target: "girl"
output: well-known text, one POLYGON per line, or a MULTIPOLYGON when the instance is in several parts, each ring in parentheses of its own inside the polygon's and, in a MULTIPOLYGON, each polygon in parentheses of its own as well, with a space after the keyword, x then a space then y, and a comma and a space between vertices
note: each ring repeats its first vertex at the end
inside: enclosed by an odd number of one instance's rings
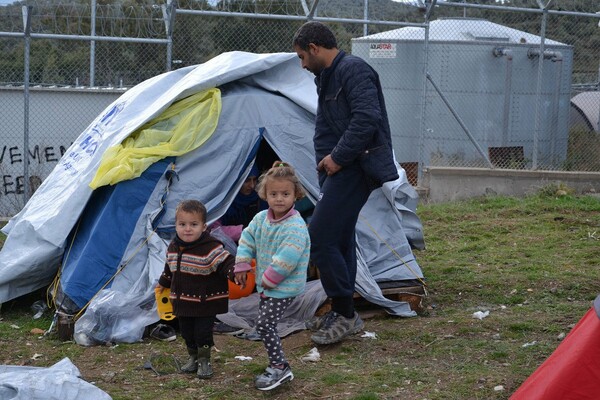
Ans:
POLYGON ((167 261, 163 272, 158 281, 157 287, 161 292, 163 288, 171 288, 170 299, 173 306, 173 314, 178 318, 180 331, 188 350, 189 358, 181 368, 181 372, 196 373, 199 379, 209 379, 213 374, 210 358, 211 348, 214 344, 213 339, 213 327, 216 315, 228 312, 228 278, 233 278, 234 257, 223 248, 223 244, 211 236, 206 230, 206 219, 207 211, 204 205, 196 200, 184 200, 177 206, 175 214, 176 236, 169 245, 167 252, 167 261))
POLYGON ((306 224, 298 212, 294 208, 294 202, 304 196, 304 191, 292 167, 286 163, 277 160, 271 169, 261 176, 256 189, 260 197, 267 201, 269 208, 257 214, 242 233, 236 257, 235 274, 235 282, 244 288, 246 281, 246 274, 251 268, 250 263, 252 259, 256 258, 256 288, 260 296, 259 309, 256 327, 266 349, 269 360, 269 364, 264 373, 256 377, 255 384, 258 390, 270 390, 293 379, 293 374, 283 352, 281 341, 276 328, 278 322, 295 297, 303 292, 306 283, 310 246, 310 241, 306 224))

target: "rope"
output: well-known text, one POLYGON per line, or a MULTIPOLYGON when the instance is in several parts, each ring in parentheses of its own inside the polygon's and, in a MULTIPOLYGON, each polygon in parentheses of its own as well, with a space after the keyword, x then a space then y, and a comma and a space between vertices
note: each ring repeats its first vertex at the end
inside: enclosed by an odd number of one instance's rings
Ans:
MULTIPOLYGON (((116 272, 102 286, 94 295, 73 317, 74 322, 78 320, 86 309, 102 290, 106 288, 123 270, 130 262, 148 242, 155 233, 158 225, 153 223, 153 228, 150 234, 146 237, 144 241, 137 246, 130 256, 124 263, 120 265, 116 272)), ((173 177, 179 178, 175 170, 175 165, 173 162, 170 169, 166 173, 168 181, 165 191, 159 202, 160 207, 163 208, 166 203, 166 199, 170 191, 170 187, 173 177)), ((51 284, 48 290, 53 289, 52 304, 57 310, 57 312, 47 333, 51 330, 55 323, 56 318, 57 318, 58 308, 55 303, 56 294, 58 291, 61 275, 62 268, 61 268, 51 284)), ((77 234, 81 220, 80 218, 77 226, 70 244, 67 254, 63 263, 63 267, 66 264, 77 234)), ((158 213, 161 217, 163 213, 158 213)), ((158 216, 154 221, 158 220, 158 216)))
POLYGON ((54 328, 57 323, 58 317, 58 310, 62 305, 62 303, 59 305, 56 304, 56 296, 58 292, 59 288, 60 279, 62 274, 62 270, 68 259, 78 231, 81 223, 81 217, 77 224, 70 244, 65 257, 53 280, 46 291, 46 302, 48 306, 54 308, 56 311, 54 315, 51 323, 49 327, 46 331, 43 336, 45 336, 52 332, 54 328))
POLYGON ((81 219, 79 219, 74 233, 66 255, 63 262, 51 284, 49 286, 46 292, 46 301, 48 305, 58 310, 56 303, 56 295, 58 291, 63 266, 65 265, 68 259, 78 231, 81 223, 81 219), (50 292, 53 294, 50 296, 50 292))
POLYGON ((172 374, 181 372, 181 366, 175 355, 171 355, 152 353, 149 359, 144 365, 144 369, 150 369, 158 376, 172 374))
POLYGON ((131 260, 141 249, 149 240, 155 232, 156 228, 154 228, 151 232, 141 244, 139 244, 135 250, 127 260, 118 269, 111 277, 94 295, 73 317, 73 320, 76 321, 79 319, 82 314, 101 291, 109 285, 123 270, 127 266, 131 260))

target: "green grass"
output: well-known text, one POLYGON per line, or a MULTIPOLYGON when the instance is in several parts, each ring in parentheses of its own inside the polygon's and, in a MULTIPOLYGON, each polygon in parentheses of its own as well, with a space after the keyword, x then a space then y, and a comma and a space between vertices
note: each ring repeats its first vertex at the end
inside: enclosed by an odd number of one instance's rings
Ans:
POLYGON ((218 352, 213 352, 214 378, 201 382, 192 376, 176 374, 158 376, 141 367, 151 354, 175 354, 181 361, 186 357, 185 346, 179 337, 175 343, 164 343, 145 339, 142 343, 84 348, 73 343, 59 341, 52 335, 42 339, 30 333, 33 328, 48 329, 50 316, 32 321, 29 306, 42 295, 34 294, 3 305, 0 316, 0 345, 11 350, 2 354, 3 364, 49 366, 68 356, 81 371, 84 378, 107 392, 115 399, 291 399, 507 399, 519 386, 560 344, 560 337, 569 332, 585 313, 600 290, 600 199, 592 196, 575 196, 564 187, 545 187, 538 194, 522 199, 503 197, 480 198, 448 204, 421 205, 417 211, 423 223, 427 248, 415 254, 426 278, 429 296, 425 300, 426 310, 417 318, 399 318, 380 314, 365 320, 365 330, 377 333, 377 340, 355 337, 336 345, 319 346, 321 361, 313 363, 300 360, 313 346, 306 331, 284 338, 284 348, 296 375, 293 382, 267 394, 253 389, 253 377, 266 366, 266 356, 262 344, 224 336, 216 336, 218 352), (472 318, 473 312, 489 310, 491 315, 481 320, 472 318), (242 362, 235 360, 235 355, 250 355, 253 360, 242 362), (493 390, 500 385, 504 391, 493 390), (36 353, 43 356, 33 360, 36 353))
MULTIPOLYGON (((0 232, 0 249, 3 246, 6 238, 6 235, 4 233, 0 232)), ((6 224, 6 222, 2 221, 0 221, 0 228, 4 227, 6 224)))

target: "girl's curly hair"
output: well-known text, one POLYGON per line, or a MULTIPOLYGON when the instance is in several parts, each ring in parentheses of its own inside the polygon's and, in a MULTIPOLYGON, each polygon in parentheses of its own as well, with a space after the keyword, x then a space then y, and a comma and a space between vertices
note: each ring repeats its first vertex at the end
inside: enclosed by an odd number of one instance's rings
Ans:
POLYGON ((266 192, 266 184, 271 179, 279 179, 288 180, 294 184, 295 194, 296 200, 303 198, 305 196, 305 192, 297 176, 293 167, 287 163, 279 160, 274 162, 271 168, 260 176, 255 190, 261 199, 266 200, 267 197, 266 192))

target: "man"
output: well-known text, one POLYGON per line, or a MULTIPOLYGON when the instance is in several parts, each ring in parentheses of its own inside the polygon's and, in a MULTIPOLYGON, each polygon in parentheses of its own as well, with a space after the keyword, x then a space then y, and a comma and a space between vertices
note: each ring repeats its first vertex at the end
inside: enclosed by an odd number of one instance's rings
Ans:
POLYGON ((297 31, 293 39, 293 47, 301 61, 301 66, 314 74, 318 95, 318 103, 314 141, 320 189, 320 194, 309 227, 311 242, 311 258, 318 268, 323 286, 332 303, 332 310, 316 321, 312 328, 317 329, 311 338, 317 344, 335 343, 362 330, 364 325, 354 308, 353 299, 357 267, 356 258, 355 227, 360 210, 366 202, 372 190, 384 182, 397 179, 398 175, 392 151, 390 130, 384 100, 378 75, 364 60, 338 49, 336 38, 329 28, 319 22, 308 22, 297 31))

